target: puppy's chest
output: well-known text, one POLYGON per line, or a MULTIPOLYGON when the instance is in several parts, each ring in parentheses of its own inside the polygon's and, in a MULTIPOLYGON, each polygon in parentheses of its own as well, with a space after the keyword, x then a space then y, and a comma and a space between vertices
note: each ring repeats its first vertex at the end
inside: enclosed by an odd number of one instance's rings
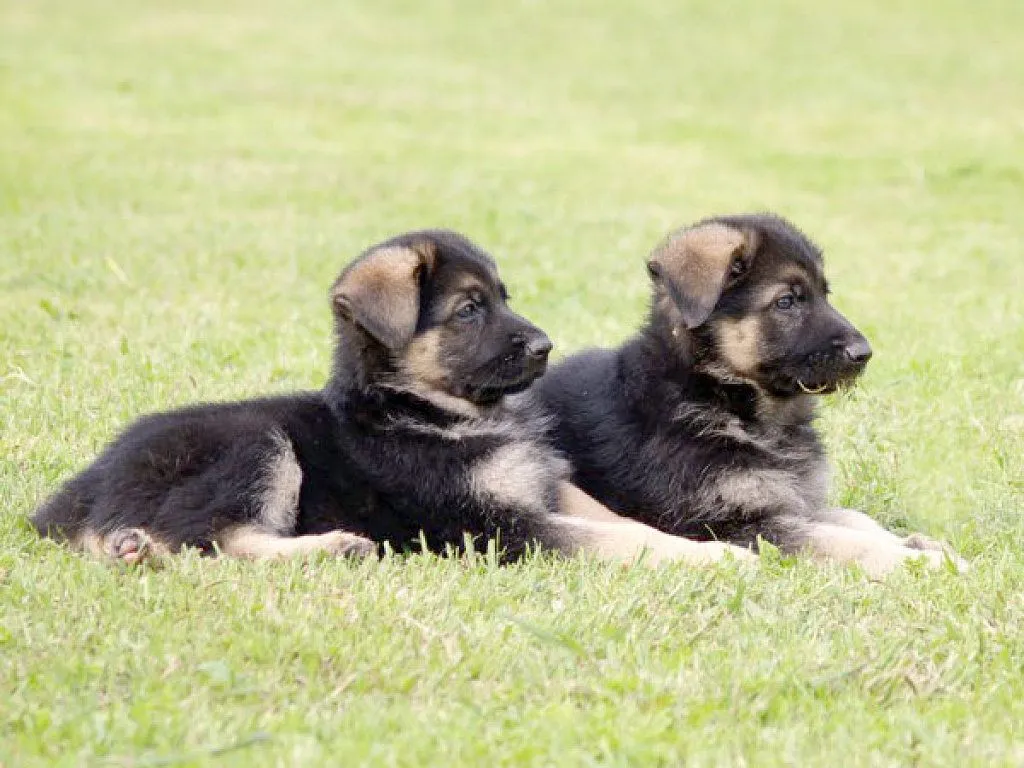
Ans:
POLYGON ((485 514, 512 509, 541 513, 553 512, 559 483, 570 475, 568 463, 547 443, 538 424, 522 419, 509 419, 498 422, 482 421, 461 422, 441 427, 436 425, 407 423, 404 428, 427 439, 427 450, 450 456, 459 470, 449 490, 468 495, 467 504, 481 507, 485 514))
POLYGON ((469 468, 468 480, 470 491, 486 508, 504 509, 509 508, 544 514, 556 511, 558 484, 569 476, 569 465, 545 445, 527 440, 507 442, 478 457, 469 468))
POLYGON ((763 509, 770 509, 809 513, 824 507, 827 495, 827 466, 819 439, 810 426, 784 427, 769 424, 747 423, 735 418, 726 417, 691 428, 682 438, 688 449, 684 469, 688 477, 682 483, 691 489, 696 504, 707 508, 709 513, 717 509, 748 510, 754 514, 763 509))

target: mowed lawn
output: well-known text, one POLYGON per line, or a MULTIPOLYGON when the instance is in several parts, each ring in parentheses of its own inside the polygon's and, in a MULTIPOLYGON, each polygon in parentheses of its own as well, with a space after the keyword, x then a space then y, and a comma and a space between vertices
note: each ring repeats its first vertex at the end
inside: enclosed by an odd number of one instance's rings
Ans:
POLYGON ((1024 765, 1024 44, 1024 6, 1016 0, 693 2, 221 1, 0 1, 0 765, 728 765, 1024 765), (967 576, 910 569, 874 584, 856 570, 770 556, 755 567, 634 569, 544 556, 514 567, 420 556, 375 562, 244 563, 184 557, 163 570, 114 569, 37 540, 25 521, 36 504, 137 414, 177 404, 320 386, 328 370, 331 339, 326 290, 340 267, 367 245, 406 228, 443 225, 464 231, 497 255, 517 308, 549 330, 560 352, 624 340, 642 320, 648 291, 642 258, 668 229, 714 213, 767 209, 788 215, 824 246, 836 302, 871 338, 876 354, 858 391, 825 401, 821 423, 833 456, 835 502, 864 509, 891 526, 948 538, 974 564, 967 576))

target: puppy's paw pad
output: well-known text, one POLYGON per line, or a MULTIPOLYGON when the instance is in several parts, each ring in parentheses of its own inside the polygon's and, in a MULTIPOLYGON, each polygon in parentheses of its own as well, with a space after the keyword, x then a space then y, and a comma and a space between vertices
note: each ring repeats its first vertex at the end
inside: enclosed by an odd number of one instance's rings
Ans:
POLYGON ((944 552, 935 550, 928 549, 926 550, 915 550, 906 558, 909 560, 923 561, 928 568, 940 568, 944 564, 946 559, 944 552))
POLYGON ((105 539, 106 551, 110 557, 127 565, 135 565, 144 561, 152 551, 152 540, 146 532, 138 528, 130 528, 117 530, 107 535, 105 539))
POLYGON ((963 573, 967 571, 969 567, 968 562, 963 558, 949 545, 943 542, 932 539, 919 533, 914 533, 904 538, 904 546, 915 551, 928 552, 938 557, 934 558, 929 557, 929 563, 936 559, 939 563, 951 562, 958 572, 963 573))
POLYGON ((342 531, 333 531, 325 535, 327 539, 327 551, 337 556, 362 557, 369 557, 377 554, 378 548, 375 542, 364 537, 342 531))

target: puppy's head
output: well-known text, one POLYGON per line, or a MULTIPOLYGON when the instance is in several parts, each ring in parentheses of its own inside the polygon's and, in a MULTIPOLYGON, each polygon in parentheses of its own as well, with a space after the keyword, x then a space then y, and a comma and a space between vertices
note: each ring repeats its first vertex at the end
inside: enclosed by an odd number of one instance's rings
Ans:
POLYGON ((330 294, 342 345, 355 343, 360 349, 361 365, 369 366, 368 379, 401 385, 425 393, 465 401, 475 406, 496 404, 504 395, 522 391, 544 372, 552 345, 545 333, 507 307, 508 295, 491 257, 460 234, 448 231, 434 230, 404 234, 370 248, 341 273, 330 294))
POLYGON ((858 378, 872 353, 866 338, 829 303, 820 250, 789 222, 772 215, 744 215, 714 218, 674 233, 654 251, 647 265, 655 287, 653 322, 668 326, 674 339, 685 346, 698 367, 717 377, 746 381, 775 398, 832 392, 858 378))

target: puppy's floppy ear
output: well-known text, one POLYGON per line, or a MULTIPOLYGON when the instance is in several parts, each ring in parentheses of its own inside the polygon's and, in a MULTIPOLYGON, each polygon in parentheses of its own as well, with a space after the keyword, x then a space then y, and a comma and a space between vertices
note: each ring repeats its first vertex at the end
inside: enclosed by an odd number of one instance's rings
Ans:
POLYGON ((749 268, 758 244, 757 234, 753 230, 736 228, 722 223, 710 222, 675 232, 656 248, 648 261, 648 269, 654 282, 665 286, 676 303, 687 329, 692 329, 704 323, 711 314, 729 280, 739 276, 749 268))
POLYGON ((331 289, 330 296, 335 314, 345 320, 354 323, 375 340, 390 350, 401 350, 411 341, 416 329, 420 308, 420 275, 424 269, 432 270, 436 259, 436 246, 429 239, 411 244, 387 244, 371 249, 344 270, 331 289))

